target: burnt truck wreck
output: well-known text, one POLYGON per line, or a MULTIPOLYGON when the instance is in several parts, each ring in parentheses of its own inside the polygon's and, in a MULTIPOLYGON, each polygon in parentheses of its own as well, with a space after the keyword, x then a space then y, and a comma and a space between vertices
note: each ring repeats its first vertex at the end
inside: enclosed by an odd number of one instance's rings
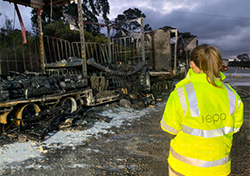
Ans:
POLYGON ((110 102, 119 101, 120 106, 129 107, 140 109, 149 105, 153 105, 156 103, 155 94, 171 90, 173 86, 172 78, 185 74, 189 67, 189 51, 193 49, 196 45, 196 36, 184 41, 181 36, 178 36, 178 29, 160 29, 153 31, 145 32, 143 26, 143 18, 135 19, 124 23, 137 22, 141 25, 140 32, 128 32, 123 36, 119 38, 112 38, 110 35, 110 30, 115 27, 116 23, 98 24, 107 28, 107 43, 99 43, 85 42, 84 31, 84 25, 94 23, 83 21, 81 3, 78 3, 78 21, 80 33, 80 37, 78 42, 70 42, 64 39, 43 35, 41 23, 41 12, 44 5, 49 5, 64 4, 68 2, 63 0, 59 1, 32 1, 31 2, 19 0, 16 1, 8 0, 7 1, 35 8, 37 7, 38 13, 39 40, 34 44, 28 43, 24 44, 25 38, 20 46, 28 45, 29 51, 34 45, 36 56, 29 55, 25 58, 24 49, 20 60, 18 60, 18 55, 14 54, 16 46, 14 42, 11 52, 2 52, 0 60, 0 134, 8 134, 8 130, 15 128, 15 133, 28 135, 35 139, 42 140, 50 130, 56 129, 61 119, 68 115, 81 111, 83 107, 91 107, 110 102), (31 128, 34 130, 26 130, 31 128), (39 129, 37 133, 35 129, 39 129), (175 37, 170 37, 174 34, 175 37))

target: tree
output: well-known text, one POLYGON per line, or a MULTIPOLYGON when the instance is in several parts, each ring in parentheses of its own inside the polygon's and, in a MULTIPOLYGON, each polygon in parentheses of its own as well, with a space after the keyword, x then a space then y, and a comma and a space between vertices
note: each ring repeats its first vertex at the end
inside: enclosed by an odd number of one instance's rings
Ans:
POLYGON ((245 54, 238 55, 237 58, 242 61, 246 61, 250 60, 250 58, 248 54, 244 53, 245 54))
MULTIPOLYGON (((134 30, 139 30, 141 26, 138 22, 134 21, 135 22, 125 23, 124 23, 125 21, 135 19, 142 17, 144 17, 145 19, 146 16, 142 11, 136 8, 132 9, 130 8, 124 11, 123 10, 123 14, 119 14, 115 19, 115 24, 118 29, 125 29, 129 31, 134 30)), ((145 24, 147 25, 144 25, 144 30, 147 31, 151 31, 152 29, 150 25, 149 24, 145 24)), ((116 37, 118 37, 122 35, 120 31, 119 30, 115 36, 116 37)))
MULTIPOLYGON (((11 31, 13 31, 13 20, 10 20, 5 14, 5 27, 0 28, 0 50, 10 46, 10 45, 13 40, 12 36, 11 31)), ((1 57, 1 52, 0 55, 1 57)), ((13 47, 12 45, 11 47, 13 47)))
MULTIPOLYGON (((175 27, 169 26, 164 26, 158 29, 166 30, 171 29, 177 29, 175 27)), ((173 33, 169 34, 172 36, 170 37, 175 37, 175 34, 173 33)), ((178 34, 179 36, 179 32, 178 30, 178 34)))
POLYGON ((148 24, 147 23, 144 27, 144 31, 152 31, 152 29, 150 25, 148 24))
MULTIPOLYGON (((62 20, 54 21, 46 25, 44 29, 44 33, 46 33, 46 35, 64 39, 69 41, 72 42, 79 41, 80 35, 79 31, 76 31, 70 30, 69 25, 65 25, 65 24, 64 20, 60 19, 62 20)), ((92 33, 85 31, 84 33, 86 42, 92 42, 107 43, 107 39, 101 34, 95 35, 95 37, 92 33)))
POLYGON ((71 42, 78 41, 80 36, 78 31, 76 31, 70 30, 69 25, 66 25, 64 20, 61 19, 57 21, 54 21, 46 25, 45 24, 44 30, 43 30, 46 35, 55 37, 60 38, 67 40, 71 42))
POLYGON ((193 36, 193 34, 192 36, 190 32, 186 32, 182 33, 180 31, 179 35, 182 35, 183 38, 189 38, 193 36))
MULTIPOLYGON (((191 32, 186 32, 182 33, 184 32, 179 32, 179 29, 178 31, 178 35, 179 37, 181 34, 183 39, 193 37, 195 36, 190 33, 191 32)), ((169 26, 166 26, 159 28, 165 30, 170 29, 177 29, 175 27, 169 26)), ((175 34, 173 33, 172 32, 171 37, 175 37, 175 34)))
MULTIPOLYGON (((107 14, 109 14, 109 9, 110 11, 108 0, 83 0, 82 8, 83 14, 83 18, 84 20, 94 22, 98 22, 98 16, 101 14, 104 20, 108 20, 107 14)), ((63 13, 66 13, 78 19, 78 15, 77 4, 73 2, 72 4, 68 3, 68 6, 64 6, 64 7, 56 5, 53 5, 53 9, 52 18, 51 17, 50 10, 51 6, 44 6, 43 12, 41 17, 42 19, 42 25, 44 26, 53 21, 61 19, 63 15, 63 13)), ((32 28, 35 33, 37 33, 37 29, 38 25, 37 20, 37 10, 33 9, 31 13, 32 28)), ((85 30, 92 33, 96 35, 100 33, 100 27, 93 26, 89 25, 85 25, 85 30)))
POLYGON ((12 25, 13 21, 14 20, 10 20, 5 14, 5 26, 7 31, 13 30, 13 23, 12 25))

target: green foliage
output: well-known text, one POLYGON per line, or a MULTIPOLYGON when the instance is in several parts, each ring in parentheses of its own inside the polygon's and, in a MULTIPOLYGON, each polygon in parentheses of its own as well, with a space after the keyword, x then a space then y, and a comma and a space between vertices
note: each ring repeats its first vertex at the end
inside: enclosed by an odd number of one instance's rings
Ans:
POLYGON ((99 43, 107 43, 108 41, 106 37, 102 34, 100 34, 96 36, 95 37, 94 41, 95 40, 94 42, 99 43))
MULTIPOLYGON (((183 39, 192 37, 195 35, 193 35, 189 32, 183 32, 185 33, 179 32, 179 29, 178 31, 178 36, 182 35, 182 37, 183 39)), ((172 29, 177 29, 175 27, 169 26, 164 26, 159 29, 161 29, 165 30, 172 29)), ((175 37, 175 34, 173 33, 171 33, 171 37, 175 37)))
MULTIPOLYGON (((76 31, 70 30, 69 24, 65 23, 65 21, 63 20, 58 20, 60 21, 55 21, 48 24, 44 27, 44 35, 51 36, 67 40, 71 42, 75 42, 80 40, 80 35, 79 31, 76 31)), ((106 43, 107 43, 107 40, 103 34, 99 34, 94 36, 92 33, 85 31, 84 36, 85 34, 85 41, 87 42, 106 43)))
MULTIPOLYGON (((119 29, 125 29, 129 31, 136 30, 140 30, 140 26, 142 26, 137 22, 136 21, 128 23, 124 23, 125 21, 135 19, 142 17, 144 17, 145 19, 146 16, 142 11, 137 8, 132 9, 130 8, 124 11, 123 10, 123 14, 118 14, 116 18, 115 19, 116 28, 119 29)), ((152 29, 150 25, 149 24, 145 24, 147 25, 144 25, 144 30, 147 31, 151 31, 152 29)), ((121 37, 122 35, 121 31, 117 31, 117 34, 116 32, 115 37, 121 37)))
POLYGON ((37 9, 34 8, 31 12, 31 18, 30 18, 32 25, 32 30, 34 34, 38 35, 38 31, 39 33, 38 28, 37 13, 37 9))
POLYGON ((61 34, 62 36, 66 31, 66 25, 63 20, 58 20, 60 21, 54 21, 50 23, 49 23, 46 25, 45 26, 43 31, 45 35, 57 37, 61 38, 61 34))
POLYGON ((152 29, 150 25, 148 24, 147 23, 144 27, 144 31, 152 31, 152 29))
MULTIPOLYGON (((108 0, 83 0, 82 9, 83 13, 83 19, 87 21, 96 22, 98 22, 98 16, 102 15, 102 16, 104 20, 108 20, 107 14, 109 14, 110 7, 109 6, 108 0)), ((51 16, 50 11, 51 7, 49 6, 45 6, 43 10, 43 12, 41 16, 42 20, 42 25, 44 26, 50 23, 51 22, 59 20, 63 17, 63 13, 69 14, 77 19, 78 19, 78 11, 77 6, 78 5, 73 2, 72 4, 68 3, 68 6, 53 5, 52 19, 51 16)), ((33 9, 31 13, 32 18, 31 16, 32 26, 33 32, 37 34, 37 29, 38 25, 37 18, 37 10, 33 9)), ((94 35, 96 35, 100 33, 100 28, 99 26, 85 25, 85 30, 92 33, 94 35)))
POLYGON ((5 18, 5 26, 7 31, 9 31, 13 29, 13 23, 12 25, 13 21, 14 20, 10 20, 6 15, 5 18))
POLYGON ((17 29, 13 30, 12 20, 9 20, 7 16, 5 19, 5 27, 1 28, 0 31, 0 60, 2 61, 0 67, 2 74, 6 74, 10 70, 14 71, 23 72, 26 66, 26 70, 33 71, 39 71, 34 69, 34 65, 38 65, 37 64, 33 64, 33 68, 31 70, 31 62, 33 62, 37 61, 38 57, 38 48, 34 48, 38 45, 35 44, 37 41, 36 37, 32 36, 31 37, 29 32, 26 32, 27 43, 26 44, 22 44, 23 38, 21 31, 17 29))
POLYGON ((30 61, 35 62, 37 57, 38 57, 38 52, 35 48, 34 41, 35 41, 35 37, 29 36, 29 32, 26 32, 28 43, 24 44, 22 42, 23 40, 22 35, 20 30, 8 31, 7 33, 5 29, 0 29, 1 30, 1 34, 0 41, 1 39, 0 46, 0 51, 1 55, 2 65, 1 69, 4 74, 7 74, 8 69, 15 71, 22 72, 24 71, 24 65, 26 66, 26 70, 33 71, 35 71, 30 68, 30 61), (17 64, 18 68, 16 70, 16 66, 15 62, 17 62, 17 64))

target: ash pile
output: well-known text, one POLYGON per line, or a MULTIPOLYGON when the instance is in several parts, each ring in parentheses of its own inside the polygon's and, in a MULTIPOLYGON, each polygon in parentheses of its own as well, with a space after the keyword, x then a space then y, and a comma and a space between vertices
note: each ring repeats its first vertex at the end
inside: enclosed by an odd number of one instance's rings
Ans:
POLYGON ((63 75, 57 75, 51 76, 43 74, 26 72, 27 73, 13 73, 7 76, 0 76, 0 102, 4 102, 8 100, 19 99, 28 99, 32 97, 40 97, 46 95, 60 93, 71 90, 80 89, 88 86, 88 80, 81 75, 71 75, 67 74, 63 75))

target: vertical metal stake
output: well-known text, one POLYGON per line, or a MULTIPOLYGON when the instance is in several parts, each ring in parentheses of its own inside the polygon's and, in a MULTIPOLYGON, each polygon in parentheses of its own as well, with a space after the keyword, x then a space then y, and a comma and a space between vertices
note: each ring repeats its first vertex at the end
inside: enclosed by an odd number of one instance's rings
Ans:
POLYGON ((145 65, 145 55, 144 40, 144 26, 143 17, 141 17, 141 41, 142 55, 142 61, 145 65))
POLYGON ((40 53, 41 65, 41 72, 44 73, 45 73, 45 66, 44 57, 45 59, 44 54, 44 47, 43 38, 42 25, 41 14, 43 10, 41 9, 37 9, 38 22, 39 36, 40 53))
POLYGON ((78 12, 78 17, 80 32, 81 48, 82 65, 82 69, 84 77, 85 76, 87 76, 87 69, 85 53, 86 53, 85 48, 85 44, 84 29, 83 15, 82 12, 82 5, 81 0, 77 0, 78 12))
MULTIPOLYGON (((144 41, 144 26, 143 17, 141 17, 141 41, 142 55, 142 61, 145 65, 146 64, 145 57, 145 50, 144 46, 145 48, 144 41)), ((142 84, 145 88, 146 86, 146 67, 144 67, 143 71, 142 75, 143 73, 142 84)))
POLYGON ((108 47, 109 61, 107 62, 111 63, 112 59, 111 56, 112 58, 111 53, 111 39, 110 32, 110 28, 111 27, 107 26, 108 40, 108 47))

